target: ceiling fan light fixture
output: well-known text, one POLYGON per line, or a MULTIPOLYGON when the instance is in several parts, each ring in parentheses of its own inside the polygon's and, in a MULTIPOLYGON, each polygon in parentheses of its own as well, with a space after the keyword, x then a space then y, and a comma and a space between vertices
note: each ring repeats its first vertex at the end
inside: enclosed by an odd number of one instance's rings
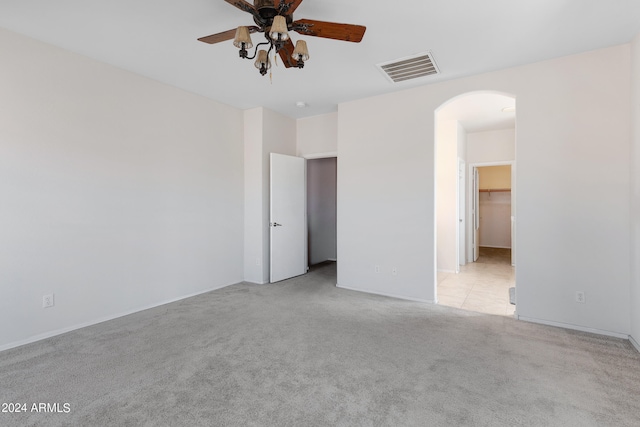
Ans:
POLYGON ((303 40, 298 40, 295 47, 294 51, 291 56, 298 62, 298 67, 302 69, 304 62, 310 58, 306 42, 303 40))
POLYGON ((244 48, 249 49, 253 47, 252 39, 251 39, 248 27, 244 26, 239 26, 236 31, 234 42, 233 41, 234 46, 240 49, 244 48))
POLYGON ((248 27, 244 26, 239 26, 236 31, 236 33, 233 44, 240 49, 239 54, 240 58, 248 58, 248 53, 247 49, 253 48, 253 45, 248 27))
POLYGON ((269 34, 270 38, 275 41, 285 41, 289 39, 288 29, 285 16, 278 15, 273 18, 273 22, 269 34))
POLYGON ((271 64, 266 50, 260 50, 257 55, 257 58, 254 64, 256 68, 260 70, 261 75, 265 75, 267 72, 267 70, 271 68, 271 64))
POLYGON ((299 40, 295 46, 288 31, 294 31, 302 35, 359 43, 362 39, 367 28, 361 25, 345 24, 305 19, 294 20, 293 14, 303 0, 245 0, 224 0, 228 3, 240 10, 251 14, 255 25, 249 26, 242 26, 215 34, 199 38, 198 41, 210 44, 215 44, 233 39, 234 46, 238 48, 240 58, 254 61, 255 66, 264 76, 271 67, 271 51, 276 59, 279 55, 285 68, 303 68, 305 62, 310 58, 306 42, 299 40), (250 34, 258 32, 263 33, 266 40, 253 45, 250 34), (252 49, 252 55, 249 55, 248 49, 252 49), (260 50, 263 45, 266 50, 260 50))

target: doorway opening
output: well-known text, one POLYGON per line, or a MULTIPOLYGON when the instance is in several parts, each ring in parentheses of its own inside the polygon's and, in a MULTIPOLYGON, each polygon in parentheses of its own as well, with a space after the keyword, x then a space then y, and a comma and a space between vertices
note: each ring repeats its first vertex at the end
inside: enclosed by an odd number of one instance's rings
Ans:
POLYGON ((337 262, 337 154, 329 153, 312 157, 300 157, 270 153, 270 184, 269 199, 270 209, 269 240, 270 258, 269 262, 270 284, 305 274, 316 265, 337 262))
POLYGON ((337 255, 337 156, 307 159, 307 226, 308 264, 310 268, 323 263, 337 263, 337 255))
POLYGON ((480 312, 503 315, 515 315, 515 292, 509 289, 515 287, 515 107, 515 97, 493 92, 475 92, 455 97, 436 110, 436 234, 437 238, 436 263, 437 269, 436 294, 439 304, 480 312))
POLYGON ((513 207, 513 183, 512 162, 500 163, 490 163, 470 164, 471 180, 469 187, 473 192, 471 196, 472 210, 468 213, 473 217, 470 223, 469 231, 471 238, 471 243, 468 247, 468 259, 477 262, 483 251, 485 255, 492 253, 496 258, 500 253, 501 263, 515 266, 513 223, 514 216, 513 207))

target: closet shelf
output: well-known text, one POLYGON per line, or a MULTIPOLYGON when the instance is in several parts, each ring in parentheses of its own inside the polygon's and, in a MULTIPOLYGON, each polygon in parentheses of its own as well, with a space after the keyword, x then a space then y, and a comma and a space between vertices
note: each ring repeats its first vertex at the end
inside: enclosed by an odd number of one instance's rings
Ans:
POLYGON ((479 189, 479 192, 489 192, 487 193, 496 192, 509 192, 512 190, 510 189, 506 189, 502 188, 504 189, 479 189))

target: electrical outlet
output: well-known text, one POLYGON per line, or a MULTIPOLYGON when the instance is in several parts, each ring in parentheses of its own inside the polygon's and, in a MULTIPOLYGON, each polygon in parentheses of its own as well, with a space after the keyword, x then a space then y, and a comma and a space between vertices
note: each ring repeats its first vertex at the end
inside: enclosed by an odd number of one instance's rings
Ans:
POLYGON ((374 270, 375 273, 380 273, 380 267, 379 265, 375 265, 374 270))
POLYGON ((48 294, 50 295, 45 295, 43 296, 42 305, 43 308, 53 307, 54 305, 54 294, 48 294))
POLYGON ((579 303, 586 303, 585 294, 585 292, 583 291, 577 291, 575 295, 576 302, 579 303))
POLYGON ((392 275, 395 275, 393 276, 397 275, 398 272, 397 267, 393 267, 391 271, 392 275))

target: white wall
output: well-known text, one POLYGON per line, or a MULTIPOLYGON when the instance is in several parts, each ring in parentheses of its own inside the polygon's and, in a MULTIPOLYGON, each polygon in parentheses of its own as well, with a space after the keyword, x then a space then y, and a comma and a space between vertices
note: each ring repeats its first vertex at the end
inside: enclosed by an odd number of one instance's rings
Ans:
MULTIPOLYGON (((518 314, 525 319, 620 335, 628 334, 630 325, 629 195, 630 191, 629 153, 630 147, 630 45, 623 45, 610 48, 466 78, 453 80, 339 105, 338 136, 338 256, 338 283, 343 287, 424 300, 434 300, 434 122, 427 120, 440 105, 453 97, 473 91, 492 90, 517 97, 517 215, 518 254, 516 276, 518 291, 518 314), (575 303, 575 291, 586 292, 586 304, 575 303), (391 265, 399 266, 395 277, 387 272, 391 265), (373 270, 377 263, 386 267, 378 275, 373 270)), ((468 135, 468 159, 472 149, 468 135)))
POLYGON ((631 296, 630 302, 632 318, 631 329, 632 340, 640 352, 640 33, 634 39, 632 45, 632 106, 631 111, 633 128, 632 167, 631 220, 632 252, 632 273, 631 296))
POLYGON ((457 132, 457 143, 458 157, 466 161, 467 157, 467 133, 464 127, 458 121, 457 132))
POLYGON ((458 200, 458 149, 459 141, 458 132, 460 127, 457 120, 440 120, 436 118, 437 122, 436 137, 436 164, 435 168, 436 176, 436 211, 437 259, 437 270, 444 272, 455 272, 459 270, 457 246, 458 230, 458 216, 457 212, 458 200))
POLYGON ((338 286, 426 301, 435 301, 434 281, 435 277, 434 260, 435 242, 434 169, 433 120, 434 108, 423 108, 424 98, 411 92, 402 92, 339 105, 338 136, 338 286), (397 267, 397 275, 392 274, 393 267, 397 267), (380 267, 379 273, 374 269, 380 267))
POLYGON ((263 253, 263 244, 264 236, 263 231, 264 225, 263 198, 265 197, 263 185, 263 108, 255 108, 244 111, 244 280, 253 283, 266 283, 264 268, 265 263, 268 262, 268 254, 263 253))
POLYGON ((311 265, 330 260, 336 261, 337 257, 336 228, 336 193, 337 163, 335 156, 334 158, 326 158, 307 160, 307 203, 309 263, 311 265))
POLYGON ((240 111, 60 49, 0 29, 0 53, 4 61, 0 71, 0 207, 0 350, 59 332, 242 281, 243 200, 242 115, 240 111), (55 307, 42 309, 42 295, 55 293, 55 307))
POLYGON ((333 153, 337 152, 337 131, 338 113, 330 113, 297 120, 297 155, 301 157, 325 153, 333 153))
POLYGON ((245 111, 244 118, 245 138, 244 142, 245 176, 244 190, 246 194, 245 201, 246 205, 244 213, 245 236, 244 241, 244 276, 246 281, 263 284, 269 282, 270 242, 269 234, 270 202, 269 184, 270 180, 270 153, 276 153, 290 155, 296 155, 296 120, 261 107, 245 111))
POLYGON ((511 161, 515 160, 515 129, 504 129, 502 130, 496 130, 477 132, 472 132, 467 134, 467 159, 468 163, 483 163, 511 161))

